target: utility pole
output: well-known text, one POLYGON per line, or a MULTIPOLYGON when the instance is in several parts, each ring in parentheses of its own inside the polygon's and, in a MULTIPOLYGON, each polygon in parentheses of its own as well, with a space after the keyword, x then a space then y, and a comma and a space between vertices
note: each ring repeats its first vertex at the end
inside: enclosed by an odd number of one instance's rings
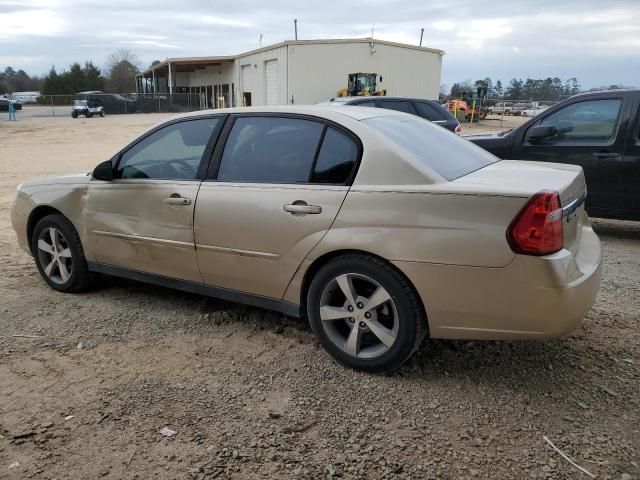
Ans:
POLYGON ((296 42, 298 40, 298 36, 297 23, 297 19, 294 19, 294 24, 295 38, 296 42))
POLYGON ((419 46, 422 46, 423 40, 424 28, 421 28, 421 30, 419 46))

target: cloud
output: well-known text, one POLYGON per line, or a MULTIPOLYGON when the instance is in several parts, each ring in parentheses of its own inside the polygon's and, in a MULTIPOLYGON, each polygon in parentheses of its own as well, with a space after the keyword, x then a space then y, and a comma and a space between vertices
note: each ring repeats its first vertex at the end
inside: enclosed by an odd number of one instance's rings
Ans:
POLYGON ((307 2, 288 0, 259 1, 255 0, 182 0, 178 3, 168 0, 21 0, 0 1, 0 52, 11 57, 14 68, 26 64, 33 73, 46 72, 52 63, 62 69, 74 61, 92 60, 101 65, 110 53, 123 47, 132 50, 146 65, 155 59, 168 57, 233 54, 256 48, 262 33, 264 45, 293 38, 293 18, 297 18, 300 38, 361 37, 369 36, 373 25, 376 38, 416 44, 424 27, 424 45, 445 50, 442 79, 444 83, 489 76, 507 81, 512 77, 577 76, 585 86, 611 83, 640 84, 640 0, 497 0, 483 4, 473 0, 458 0, 453 7, 449 0, 366 0, 307 2))

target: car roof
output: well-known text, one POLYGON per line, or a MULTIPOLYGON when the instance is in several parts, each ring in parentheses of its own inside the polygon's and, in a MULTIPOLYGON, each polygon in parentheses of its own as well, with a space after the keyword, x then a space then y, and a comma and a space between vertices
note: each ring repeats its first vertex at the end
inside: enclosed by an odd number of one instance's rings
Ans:
POLYGON ((346 97, 337 97, 321 103, 327 103, 346 104, 352 101, 363 100, 393 100, 416 101, 422 101, 439 103, 434 100, 414 97, 402 96, 348 96, 346 97))
POLYGON ((259 113, 285 113, 307 115, 315 116, 329 119, 336 114, 342 115, 359 121, 369 118, 396 115, 406 115, 405 113, 386 109, 376 109, 368 107, 353 106, 347 105, 335 105, 328 104, 324 105, 301 105, 245 107, 240 107, 228 108, 217 110, 208 110, 186 113, 173 118, 183 118, 205 116, 215 114, 236 114, 259 113))

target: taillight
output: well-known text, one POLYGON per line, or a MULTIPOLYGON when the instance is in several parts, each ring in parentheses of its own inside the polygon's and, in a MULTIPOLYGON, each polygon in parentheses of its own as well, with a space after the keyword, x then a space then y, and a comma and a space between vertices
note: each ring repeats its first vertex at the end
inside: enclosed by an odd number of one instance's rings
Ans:
POLYGON ((455 133, 458 135, 460 135, 462 132, 462 128, 460 124, 458 124, 455 129, 455 133))
POLYGON ((507 237, 512 250, 517 253, 532 255, 546 255, 560 250, 563 246, 563 228, 561 204, 558 192, 545 190, 538 193, 533 196, 512 222, 507 231, 507 237))

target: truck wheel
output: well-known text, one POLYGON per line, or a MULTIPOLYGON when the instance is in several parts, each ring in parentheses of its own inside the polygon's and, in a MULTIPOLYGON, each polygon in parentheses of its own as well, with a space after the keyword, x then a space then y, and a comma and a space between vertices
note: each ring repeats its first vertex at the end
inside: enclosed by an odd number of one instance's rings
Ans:
POLYGON ((78 116, 77 110, 76 112, 75 110, 71 112, 73 113, 71 114, 72 118, 77 118, 78 116))
POLYGON ((103 111, 100 112, 100 117, 104 117, 105 116, 105 112, 103 111))

